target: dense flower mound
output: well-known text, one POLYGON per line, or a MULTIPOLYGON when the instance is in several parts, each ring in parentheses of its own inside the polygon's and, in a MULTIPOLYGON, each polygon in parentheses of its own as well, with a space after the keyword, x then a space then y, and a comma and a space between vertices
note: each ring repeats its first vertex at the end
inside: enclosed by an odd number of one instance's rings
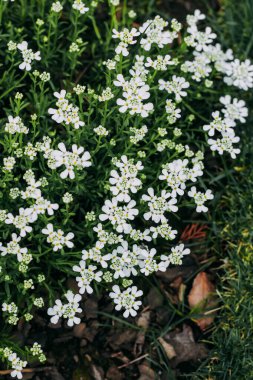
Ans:
MULTIPOLYGON (((145 21, 141 26, 132 27, 132 18, 136 17, 134 10, 125 15, 121 24, 114 15, 119 1, 110 1, 109 9, 111 28, 103 43, 94 13, 100 5, 94 0, 88 6, 80 0, 50 3, 48 9, 39 10, 40 18, 33 20, 35 38, 31 39, 29 32, 17 27, 11 22, 12 12, 19 11, 15 2, 4 2, 0 5, 1 15, 6 19, 5 30, 0 98, 2 102, 1 133, 0 203, 1 253, 0 261, 1 323, 16 325, 21 318, 29 322, 35 313, 46 308, 49 320, 54 324, 64 319, 69 327, 79 323, 85 312, 82 308, 82 295, 104 291, 124 317, 135 317, 142 306, 142 290, 139 285, 140 278, 182 263, 183 257, 191 252, 179 239, 180 221, 193 212, 206 213, 214 195, 205 175, 209 157, 216 152, 229 160, 240 153, 235 128, 238 123, 244 123, 249 113, 240 93, 253 87, 253 67, 249 61, 240 62, 230 49, 225 51, 217 41, 217 36, 205 23, 205 16, 198 10, 187 18, 186 29, 176 19, 166 20, 159 16, 145 21), (87 80, 83 73, 86 49, 90 55, 88 36, 90 32, 93 41, 96 35, 103 53, 95 63, 96 67, 87 80), (67 286, 67 278, 74 278, 79 294, 67 286)), ((22 369, 28 364, 10 348, 0 342, 1 356, 12 368, 12 377, 22 378, 22 369)), ((35 356, 44 361, 45 357, 40 346, 36 343, 29 351, 29 358, 35 356)))

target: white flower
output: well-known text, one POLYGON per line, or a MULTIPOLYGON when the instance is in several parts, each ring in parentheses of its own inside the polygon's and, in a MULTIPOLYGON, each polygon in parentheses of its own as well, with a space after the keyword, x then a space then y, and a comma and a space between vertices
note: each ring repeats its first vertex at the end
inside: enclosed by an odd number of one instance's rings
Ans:
POLYGON ((188 163, 187 159, 183 160, 179 159, 168 164, 168 169, 164 169, 163 168, 162 173, 159 177, 160 180, 166 180, 168 185, 172 190, 171 197, 175 197, 178 195, 184 195, 185 183, 187 179, 187 173, 186 168, 188 163))
POLYGON ((61 172, 60 176, 63 180, 68 177, 71 179, 75 179, 75 175, 74 168, 80 170, 83 168, 91 166, 91 161, 89 161, 91 157, 89 152, 84 152, 84 147, 79 147, 75 144, 72 145, 72 152, 67 151, 64 143, 59 143, 58 146, 59 150, 53 150, 50 156, 53 160, 52 168, 57 168, 63 165, 65 166, 65 171, 61 172))
POLYGON ((101 125, 99 125, 99 126, 93 129, 95 133, 99 136, 107 136, 109 132, 108 131, 108 130, 101 125))
POLYGON ((212 200, 214 197, 211 191, 212 190, 207 190, 205 193, 199 192, 198 193, 195 186, 193 186, 188 193, 189 196, 193 198, 197 206, 196 211, 199 212, 207 212, 208 210, 208 208, 203 204, 208 200, 212 200))
POLYGON ((161 256, 161 260, 165 261, 169 266, 169 264, 178 265, 182 265, 182 260, 183 256, 190 254, 190 249, 186 248, 185 250, 184 245, 185 244, 179 244, 179 245, 172 248, 169 256, 163 255, 161 256))
POLYGON ((195 56, 194 60, 192 61, 185 61, 181 66, 181 70, 184 72, 188 72, 192 73, 192 79, 198 82, 200 82, 202 78, 207 78, 212 71, 212 67, 210 65, 210 59, 206 56, 207 55, 202 53, 200 54, 195 56))
POLYGON ((224 82, 228 84, 228 85, 232 85, 237 87, 245 91, 253 87, 253 66, 248 58, 244 62, 240 62, 239 59, 235 59, 234 61, 230 62, 225 65, 225 72, 226 76, 224 78, 224 82))
POLYGON ((111 176, 109 181, 112 186, 109 188, 118 201, 123 202, 129 202, 131 198, 130 197, 129 192, 136 193, 141 186, 141 181, 137 177, 138 171, 144 169, 140 161, 137 162, 137 164, 134 164, 133 160, 129 160, 125 155, 121 157, 121 161, 116 161, 116 165, 120 170, 120 175, 116 170, 112 170, 110 174, 111 176))
POLYGON ((153 60, 149 57, 147 57, 147 61, 145 64, 146 67, 152 67, 156 70, 160 71, 164 71, 167 70, 167 66, 176 64, 171 60, 171 56, 170 55, 166 55, 163 57, 162 55, 158 55, 155 60, 153 60))
POLYGON ((129 81, 126 81, 122 75, 123 74, 117 74, 117 80, 113 82, 115 86, 122 87, 124 92, 123 91, 122 95, 124 99, 120 98, 117 99, 117 103, 120 107, 119 110, 122 114, 129 110, 130 115, 139 114, 143 117, 148 117, 149 113, 153 111, 153 103, 144 103, 142 102, 150 97, 149 89, 150 89, 148 85, 139 78, 132 77, 129 81))
POLYGON ((73 125, 75 129, 79 129, 81 127, 85 125, 85 123, 84 122, 80 120, 79 113, 79 108, 77 107, 66 99, 66 91, 62 89, 60 93, 56 92, 55 91, 54 95, 58 100, 56 104, 57 108, 58 109, 50 108, 48 109, 48 113, 52 115, 52 119, 58 123, 62 123, 63 122, 67 125, 71 124, 73 125))
POLYGON ((235 124, 233 120, 229 118, 223 119, 220 115, 219 111, 216 111, 212 113, 212 116, 214 120, 209 124, 208 125, 204 125, 203 128, 204 131, 207 131, 209 136, 214 136, 215 132, 216 131, 217 131, 223 134, 226 133, 231 135, 232 137, 234 134, 234 130, 230 127, 233 127, 235 124))
POLYGON ((237 98, 233 98, 229 95, 225 95, 227 96, 220 97, 220 102, 226 107, 221 110, 224 114, 225 118, 233 120, 238 120, 242 123, 246 123, 246 119, 245 119, 248 115, 248 108, 245 106, 246 104, 244 100, 238 100, 237 98))
POLYGON ((18 116, 16 117, 8 116, 8 123, 6 123, 5 130, 6 131, 10 133, 10 134, 21 133, 27 134, 29 131, 29 130, 23 123, 20 117, 18 116))
POLYGON ((137 245, 134 245, 132 251, 129 247, 127 242, 126 241, 122 241, 120 246, 119 246, 112 252, 110 260, 110 269, 114 271, 114 279, 118 279, 120 276, 121 278, 130 277, 131 275, 136 276, 138 272, 137 271, 135 267, 136 266, 138 265, 137 255, 139 249, 137 245))
POLYGON ((19 215, 15 216, 12 215, 14 214, 8 213, 5 222, 7 224, 13 224, 16 228, 20 230, 20 236, 22 237, 26 236, 26 234, 31 232, 32 230, 32 226, 31 228, 28 224, 33 222, 37 219, 35 217, 31 215, 31 211, 28 207, 28 209, 20 208, 19 211, 19 215))
POLYGON ((169 223, 162 223, 162 224, 155 227, 153 226, 150 227, 150 232, 152 233, 152 237, 155 239, 159 236, 167 240, 172 240, 176 237, 177 231, 178 230, 172 230, 172 227, 167 224, 169 223))
POLYGON ((167 115, 168 113, 167 119, 170 125, 171 124, 176 123, 177 119, 181 118, 181 109, 177 108, 176 109, 176 104, 171 101, 173 100, 167 99, 165 108, 167 115))
POLYGON ((7 243, 6 247, 2 246, 1 242, 0 245, 1 256, 4 256, 8 254, 12 254, 17 255, 17 260, 21 263, 23 259, 23 255, 27 253, 28 251, 27 247, 21 248, 19 242, 21 241, 21 237, 14 233, 11 236, 12 240, 11 241, 7 243))
POLYGON ((118 201, 116 198, 112 198, 112 200, 106 200, 102 208, 103 214, 98 215, 101 221, 105 221, 109 219, 112 225, 115 226, 117 232, 130 233, 131 227, 129 223, 126 222, 129 220, 134 220, 135 216, 138 215, 138 209, 134 208, 136 204, 135 200, 130 200, 129 204, 122 206, 118 206, 118 201))
POLYGON ((84 6, 86 5, 80 0, 75 0, 72 6, 73 8, 73 9, 77 10, 82 14, 86 13, 89 9, 89 8, 84 6))
POLYGON ((55 302, 55 305, 51 308, 49 308, 47 312, 48 314, 48 315, 52 316, 50 320, 50 322, 54 324, 58 323, 59 318, 63 315, 63 306, 61 300, 57 299, 55 302))
POLYGON ((101 277, 103 273, 102 271, 95 272, 97 268, 97 267, 93 265, 89 265, 86 269, 86 262, 82 260, 79 262, 79 266, 74 266, 73 269, 74 271, 79 273, 80 274, 76 279, 77 282, 79 287, 79 293, 82 294, 86 291, 89 295, 90 294, 94 291, 90 285, 92 281, 96 281, 99 282, 101 281, 101 277))
POLYGON ((189 26, 190 25, 194 25, 198 23, 200 21, 205 19, 207 17, 203 14, 202 14, 200 10, 197 9, 195 10, 193 15, 187 15, 186 19, 189 26))
POLYGON ((158 222, 164 223, 168 220, 167 219, 164 215, 165 212, 170 211, 176 212, 178 209, 178 207, 174 205, 178 202, 175 198, 173 198, 169 200, 167 199, 171 197, 171 193, 167 193, 165 189, 161 191, 161 196, 156 196, 154 193, 154 189, 152 188, 148 188, 148 195, 144 194, 141 198, 146 202, 148 202, 149 210, 150 211, 144 214, 144 219, 149 221, 150 217, 155 223, 160 223, 158 222))
POLYGON ((142 35, 140 42, 141 46, 148 52, 151 48, 154 43, 161 49, 165 46, 171 43, 179 34, 175 31, 164 31, 164 27, 168 26, 168 22, 163 19, 159 16, 155 16, 154 20, 148 20, 138 29, 142 35))
POLYGON ((51 7, 51 11, 58 13, 62 11, 63 7, 61 3, 59 1, 55 1, 57 2, 52 3, 51 7))
POLYGON ((12 369, 11 373, 11 377, 21 379, 23 378, 22 372, 23 368, 25 368, 27 364, 27 362, 26 361, 22 361, 17 355, 17 354, 12 352, 7 358, 10 363, 12 369))
POLYGON ((31 69, 31 64, 33 60, 41 60, 40 53, 39 51, 35 53, 30 49, 28 49, 28 45, 27 41, 23 41, 23 42, 18 44, 17 47, 21 52, 22 54, 23 61, 19 66, 20 69, 30 71, 31 69))
POLYGON ((62 302, 60 299, 57 299, 54 306, 48 309, 47 313, 51 316, 50 321, 50 322, 54 324, 58 323, 59 320, 62 316, 64 319, 68 319, 67 324, 71 327, 75 324, 79 324, 81 320, 74 314, 79 313, 83 310, 79 307, 79 302, 81 301, 81 297, 79 294, 75 294, 71 291, 69 291, 65 294, 66 300, 67 298, 68 303, 64 304, 62 302))
POLYGON ((174 93, 176 102, 180 102, 182 98, 183 97, 187 96, 187 92, 183 90, 189 87, 189 82, 186 81, 185 78, 181 77, 178 77, 174 75, 173 74, 172 81, 167 81, 167 82, 162 79, 159 80, 159 89, 162 90, 166 90, 169 94, 174 93))
POLYGON ((230 134, 224 134, 222 138, 216 140, 212 139, 208 139, 208 143, 210 146, 211 150, 216 151, 221 155, 226 151, 230 154, 233 159, 235 159, 236 155, 240 153, 240 149, 232 147, 234 143, 238 143, 241 139, 237 136, 234 136, 230 134))
MULTIPOLYGON (((129 30, 126 28, 125 28, 121 31, 120 32, 115 29, 113 29, 113 33, 112 38, 117 39, 118 39, 127 47, 128 45, 132 45, 136 43, 136 41, 134 38, 139 36, 140 34, 140 32, 135 28, 131 28, 133 29, 129 30)), ((117 54, 121 54, 119 53, 116 51, 117 54)))
POLYGON ((68 233, 65 237, 63 230, 59 229, 56 231, 54 231, 54 227, 50 222, 41 232, 46 235, 48 235, 47 238, 47 242, 52 244, 53 246, 53 251, 56 251, 62 249, 65 245, 69 248, 72 248, 74 245, 72 241, 70 241, 74 238, 74 234, 72 232, 68 233))
POLYGON ((4 167, 3 165, 3 170, 10 171, 12 171, 14 168, 14 166, 16 162, 15 158, 10 156, 11 157, 6 157, 3 159, 4 167))
POLYGON ((147 248, 143 249, 139 249, 138 262, 141 269, 140 271, 146 276, 150 275, 150 274, 159 270, 159 266, 154 257, 155 256, 157 252, 155 248, 153 248, 150 250, 147 248))
POLYGON ((138 290, 136 286, 134 286, 130 287, 123 291, 121 291, 118 285, 114 285, 112 288, 113 292, 112 291, 109 295, 113 300, 116 305, 115 308, 118 311, 122 309, 122 308, 125 310, 123 314, 124 318, 128 318, 130 314, 134 318, 137 314, 137 312, 135 311, 139 309, 141 305, 141 301, 136 301, 136 298, 142 296, 143 292, 140 290, 138 290))
POLYGON ((120 0, 109 0, 109 3, 114 6, 118 6, 120 4, 120 0))

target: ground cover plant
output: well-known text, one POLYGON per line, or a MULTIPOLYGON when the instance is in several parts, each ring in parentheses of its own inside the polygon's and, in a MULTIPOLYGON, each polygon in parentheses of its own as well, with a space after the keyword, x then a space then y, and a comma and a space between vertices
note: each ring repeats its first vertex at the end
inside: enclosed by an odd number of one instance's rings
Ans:
POLYGON ((165 272, 170 267, 182 264, 183 257, 190 254, 190 248, 183 243, 181 232, 185 220, 190 219, 195 209, 197 214, 208 212, 215 194, 209 186, 211 163, 215 154, 223 155, 228 164, 240 154, 235 128, 238 123, 245 123, 248 113, 245 96, 253 84, 253 67, 248 59, 239 60, 230 48, 224 50, 217 40, 217 36, 207 24, 204 15, 198 10, 187 16, 185 28, 175 19, 164 19, 158 15, 148 19, 139 19, 134 10, 115 1, 84 3, 78 0, 62 2, 2 1, 0 6, 1 26, 1 137, 1 265, 1 319, 2 325, 1 354, 4 365, 11 367, 11 377, 22 378, 23 370, 34 357, 45 363, 46 357, 39 342, 26 347, 10 339, 12 328, 22 321, 29 322, 38 314, 46 315, 52 324, 66 323, 70 327, 80 324, 86 313, 82 298, 93 293, 103 295, 106 303, 115 305, 114 316, 135 317, 141 312, 145 278, 155 272, 165 272))

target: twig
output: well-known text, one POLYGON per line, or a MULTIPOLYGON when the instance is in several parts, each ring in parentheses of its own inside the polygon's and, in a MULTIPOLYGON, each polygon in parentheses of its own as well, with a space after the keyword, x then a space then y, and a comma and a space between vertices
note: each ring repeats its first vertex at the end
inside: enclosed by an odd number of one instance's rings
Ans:
POLYGON ((149 356, 149 354, 145 354, 127 363, 117 367, 119 369, 127 367, 138 361, 139 361, 144 358, 148 356, 149 356))
MULTIPOLYGON (((21 372, 24 373, 40 372, 45 371, 49 371, 53 370, 54 367, 42 367, 38 368, 32 368, 22 369, 21 372)), ((14 369, 9 369, 11 370, 0 370, 0 375, 6 375, 10 374, 13 370, 14 369)))

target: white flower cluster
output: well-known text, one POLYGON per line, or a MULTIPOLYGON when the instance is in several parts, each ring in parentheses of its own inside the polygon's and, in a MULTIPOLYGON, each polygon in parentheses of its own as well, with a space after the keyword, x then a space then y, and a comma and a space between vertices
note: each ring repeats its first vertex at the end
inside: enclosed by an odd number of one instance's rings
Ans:
POLYGON ((112 38, 117 39, 121 40, 120 41, 119 45, 117 46, 115 50, 116 54, 121 54, 124 56, 128 56, 129 52, 128 50, 128 46, 134 44, 138 41, 133 39, 138 36, 141 34, 140 33, 136 28, 132 28, 130 31, 126 28, 125 28, 121 31, 120 32, 115 29, 113 29, 113 33, 112 38))
POLYGON ((80 0, 74 0, 72 7, 74 9, 80 12, 80 14, 84 14, 89 11, 89 8, 85 6, 85 4, 80 0))
POLYGON ((17 45, 17 48, 21 51, 22 55, 23 61, 19 66, 20 69, 30 71, 31 69, 31 65, 32 61, 37 60, 41 60, 40 52, 39 51, 35 53, 31 50, 33 49, 28 49, 28 45, 27 41, 23 41, 17 45))
POLYGON ((168 266, 169 265, 171 264, 176 265, 182 265, 182 260, 184 256, 190 254, 190 249, 188 248, 184 249, 184 244, 178 244, 180 245, 171 248, 171 252, 168 256, 164 255, 161 256, 161 259, 164 260, 164 265, 168 266))
POLYGON ((208 200, 212 200, 214 197, 211 191, 212 190, 208 190, 204 193, 200 192, 197 192, 196 188, 194 185, 188 193, 189 196, 193 198, 197 206, 196 211, 199 212, 207 212, 208 210, 208 208, 203 204, 208 200))
POLYGON ((235 135, 234 127, 236 126, 236 121, 243 123, 247 120, 244 118, 248 116, 248 110, 245 106, 245 102, 236 98, 232 99, 230 95, 225 96, 220 98, 220 103, 226 107, 221 110, 224 116, 223 117, 219 111, 212 112, 213 121, 209 124, 203 126, 204 131, 207 131, 209 136, 213 137, 217 131, 223 137, 215 139, 208 139, 211 150, 216 151, 220 154, 222 154, 226 151, 230 154, 232 158, 236 158, 236 155, 240 153, 240 149, 233 146, 233 144, 238 143, 240 139, 239 137, 235 135))
POLYGON ((21 241, 21 237, 14 233, 11 236, 12 240, 7 243, 5 248, 2 244, 1 242, 0 245, 1 256, 6 256, 4 255, 10 254, 17 255, 17 260, 22 263, 23 257, 26 253, 27 255, 28 250, 26 247, 22 248, 21 247, 19 243, 21 241))
POLYGON ((58 323, 59 319, 62 318, 67 319, 67 325, 71 327, 75 324, 79 324, 81 320, 80 318, 76 316, 77 313, 81 313, 82 309, 80 308, 79 304, 81 300, 81 296, 79 294, 75 294, 71 291, 70 290, 65 294, 65 298, 66 298, 68 302, 63 304, 60 299, 57 299, 54 306, 48 309, 48 313, 51 317, 50 321, 54 324, 58 323))
POLYGON ((143 102, 150 97, 149 86, 145 82, 135 75, 135 71, 131 70, 132 77, 129 81, 125 80, 122 74, 117 74, 117 79, 113 84, 118 87, 122 87, 124 92, 122 94, 124 99, 118 98, 116 103, 120 106, 119 110, 122 114, 129 110, 130 115, 139 114, 143 117, 148 117, 149 113, 153 111, 153 104, 149 102, 148 104, 143 102))
POLYGON ((171 197, 175 198, 179 195, 182 196, 186 187, 186 182, 189 181, 196 182, 198 177, 203 175, 203 166, 202 162, 195 157, 191 162, 193 165, 191 169, 189 166, 189 160, 187 159, 182 160, 180 159, 175 160, 167 164, 162 171, 162 173, 158 178, 167 182, 167 184, 171 191, 170 193, 171 197))
POLYGON ((53 2, 51 6, 51 11, 58 13, 62 11, 63 9, 63 7, 61 3, 59 2, 61 1, 55 1, 57 2, 53 2))
MULTIPOLYGON (((31 224, 38 220, 38 215, 48 213, 48 215, 53 215, 55 210, 59 209, 59 205, 55 203, 55 204, 44 198, 43 197, 40 188, 42 185, 42 181, 36 181, 35 176, 32 170, 28 170, 23 177, 27 183, 26 191, 17 192, 22 198, 27 200, 32 199, 36 202, 33 205, 27 208, 19 208, 19 215, 14 216, 12 213, 8 213, 5 219, 5 223, 14 225, 19 231, 20 237, 25 237, 27 233, 31 233, 32 229, 31 224)), ((17 243, 20 239, 16 235, 12 235, 17 243)))
POLYGON ((42 229, 42 233, 46 235, 47 235, 47 242, 53 245, 53 251, 57 251, 61 249, 65 246, 69 247, 67 248, 72 248, 74 245, 72 241, 70 241, 74 238, 74 234, 71 232, 64 236, 64 232, 60 229, 56 231, 54 231, 54 226, 50 223, 45 227, 47 228, 42 229))
MULTIPOLYGON (((184 256, 191 252, 181 242, 173 243, 179 232, 172 226, 175 215, 184 204, 185 196, 195 203, 197 212, 208 212, 206 202, 215 198, 210 189, 198 190, 198 179, 204 175, 204 142, 187 139, 198 127, 202 136, 202 123, 212 150, 221 154, 226 151, 234 158, 240 151, 232 145, 240 140, 235 134, 236 122, 246 122, 248 110, 243 100, 227 95, 220 97, 221 109, 213 111, 211 122, 202 116, 200 127, 198 118, 200 112, 188 103, 192 93, 197 104, 198 95, 202 96, 201 81, 206 94, 216 92, 209 88, 222 76, 225 83, 243 90, 253 87, 253 67, 249 61, 241 62, 235 59, 231 50, 223 51, 220 45, 215 43, 216 35, 209 27, 202 29, 201 24, 205 17, 198 10, 192 15, 187 17, 188 26, 183 53, 188 54, 185 62, 183 54, 175 54, 180 48, 176 44, 182 25, 174 19, 169 23, 159 16, 147 21, 139 27, 119 30, 114 29, 112 37, 119 42, 115 48, 115 55, 103 63, 108 69, 105 86, 98 94, 89 85, 70 84, 79 101, 79 107, 70 101, 72 95, 64 90, 54 93, 57 107, 47 109, 52 119, 65 127, 56 129, 42 117, 40 113, 31 116, 31 127, 27 128, 22 120, 27 120, 22 113, 25 107, 20 94, 16 98, 16 109, 11 101, 11 110, 4 128, 7 136, 8 146, 1 170, 5 181, 14 180, 14 185, 7 193, 11 201, 0 213, 0 221, 6 229, 10 226, 10 234, 2 234, 5 241, 0 243, 1 258, 7 262, 16 259, 19 271, 24 274, 33 258, 34 243, 39 245, 38 260, 48 252, 59 252, 51 258, 63 256, 65 248, 71 249, 75 246, 78 251, 71 254, 70 272, 75 276, 80 295, 69 291, 65 294, 66 302, 56 299, 55 304, 47 310, 52 323, 58 323, 60 318, 66 319, 69 326, 80 323, 81 301, 83 293, 91 294, 96 286, 104 280, 112 290, 110 296, 118 310, 122 310, 124 317, 135 317, 141 305, 139 298, 143 293, 132 283, 135 277, 141 275, 147 276, 158 271, 165 271, 169 265, 181 265, 184 256), (37 142, 35 138, 43 132, 39 125, 40 120, 45 121, 46 134, 37 142), (16 212, 8 210, 16 201, 22 204, 16 212), (28 168, 22 178, 21 170, 25 164, 28 168), (58 204, 50 201, 55 193, 58 204), (94 163, 94 170, 83 171, 94 163), (75 193, 82 201, 76 205, 75 193), (87 128, 82 120, 87 114, 87 128), (33 136, 24 136, 30 131, 35 131, 33 136), (78 220, 85 225, 74 227, 78 220), (191 132, 191 125, 196 120, 196 126, 191 132), (98 193, 94 193, 94 186, 98 187, 98 193), (81 214, 74 214, 79 207, 81 214), (44 176, 35 174, 41 170, 44 176), (220 138, 215 139, 217 132, 220 138)), ((18 67, 29 71, 33 60, 40 60, 40 52, 34 53, 25 41, 19 44, 9 40, 9 52, 20 49, 24 62, 18 67)), ((8 299, 1 306, 9 324, 17 324, 19 317, 19 312, 16 304, 8 299)), ((47 94, 45 102, 49 108, 51 100, 47 86, 51 76, 46 71, 30 75, 38 78, 41 95, 47 94)), ((80 0, 74 0, 72 6, 71 17, 76 20, 90 9, 80 0)), ((13 356, 12 364, 15 376, 20 376, 24 363, 12 353, 8 357, 13 356)), ((36 277, 22 279, 22 291, 26 292, 36 288, 36 277)), ((32 298, 32 307, 42 308, 46 303, 40 295, 32 298)), ((50 12, 60 13, 64 7, 58 0, 52 4, 50 12)), ((82 41, 76 36, 70 50, 75 52, 82 51, 77 41, 82 41)), ((42 355, 40 346, 36 345, 32 352, 42 355)), ((60 19, 60 15, 50 14, 52 20, 60 19)), ((111 0, 110 4, 117 6, 119 0, 111 0)), ((38 282, 46 280, 41 273, 38 282)), ((31 314, 27 313, 26 320, 31 319, 31 314)), ((67 262, 58 260, 61 266, 67 262)))
POLYGON ((144 214, 144 219, 148 220, 151 219, 156 223, 163 222, 161 223, 166 223, 167 219, 164 215, 165 212, 170 211, 175 212, 179 209, 175 205, 177 202, 176 198, 171 197, 172 193, 167 193, 166 190, 162 190, 160 196, 155 195, 154 190, 153 188, 148 188, 147 193, 148 191, 148 195, 144 194, 142 197, 143 200, 148 203, 149 211, 144 214))
POLYGON ((9 134, 22 133, 26 134, 30 131, 29 130, 23 123, 20 117, 19 116, 15 117, 11 116, 8 116, 8 123, 6 123, 5 130, 5 131, 11 133, 9 134))
POLYGON ((8 315, 8 320, 7 320, 9 324, 13 324, 13 325, 17 324, 18 320, 19 320, 18 315, 18 309, 17 305, 13 302, 9 303, 9 304, 5 302, 2 305, 2 311, 8 315))
POLYGON ((137 178, 138 172, 144 168, 140 160, 135 165, 133 160, 128 160, 127 156, 122 156, 120 161, 116 161, 115 165, 119 170, 119 174, 117 170, 112 170, 110 174, 111 176, 109 180, 111 185, 110 190, 117 201, 124 202, 128 203, 131 200, 130 193, 136 193, 140 189, 142 184, 140 180, 137 178))
POLYGON ((215 69, 223 74, 224 74, 224 81, 226 84, 235 86, 243 90, 247 90, 253 87, 253 67, 247 58, 243 63, 237 59, 234 59, 233 53, 231 49, 227 50, 226 52, 222 51, 220 44, 213 45, 214 40, 216 39, 216 35, 210 27, 206 27, 204 31, 200 31, 198 28, 198 23, 205 19, 205 15, 201 14, 199 10, 196 10, 194 15, 187 15, 187 21, 189 26, 187 30, 189 34, 184 40, 188 46, 195 48, 194 55, 195 57, 193 61, 185 61, 180 68, 185 72, 193 73, 192 79, 198 81, 209 76, 212 71, 211 63, 214 63, 215 69))
POLYGON ((130 136, 130 142, 134 144, 138 144, 141 140, 143 140, 148 131, 148 129, 146 125, 144 125, 140 128, 136 128, 132 127, 131 126, 130 131, 134 133, 134 135, 130 136))
POLYGON ((142 39, 141 37, 140 43, 144 50, 149 51, 154 43, 161 49, 165 46, 172 43, 174 39, 176 39, 181 28, 181 24, 174 19, 171 21, 172 31, 164 30, 168 25, 168 22, 163 19, 159 16, 156 16, 154 20, 148 20, 138 29, 142 35, 142 39))
POLYGON ((58 124, 63 123, 67 125, 73 125, 75 129, 79 129, 79 128, 84 126, 85 124, 84 122, 80 120, 79 115, 79 108, 71 103, 66 98, 67 94, 65 90, 61 90, 61 93, 55 92, 54 95, 58 100, 56 103, 57 109, 49 108, 48 112, 52 115, 52 119, 58 123, 58 124))
POLYGON ((137 298, 143 295, 143 293, 140 289, 139 291, 136 286, 129 287, 129 288, 123 291, 120 290, 119 286, 115 285, 111 288, 114 290, 110 293, 110 297, 111 297, 116 305, 115 309, 119 311, 123 308, 125 310, 123 314, 123 315, 126 319, 129 315, 133 316, 133 317, 137 315, 137 311, 141 305, 141 301, 136 301, 136 297, 137 298))
POLYGON ((3 353, 3 357, 7 360, 9 365, 10 365, 12 370, 10 374, 12 378, 22 379, 23 375, 22 376, 22 371, 27 365, 27 361, 24 361, 20 359, 21 358, 16 355, 18 354, 12 351, 9 347, 5 347, 5 349, 1 349, 1 353, 3 353))
POLYGON ((48 160, 48 164, 50 168, 55 169, 61 166, 65 166, 65 170, 61 172, 60 177, 63 179, 67 178, 74 179, 75 175, 74 168, 78 170, 91 166, 91 161, 89 161, 91 157, 89 152, 84 152, 84 147, 79 147, 75 144, 72 145, 72 152, 67 151, 64 143, 59 143, 58 146, 59 150, 53 150, 49 153, 48 160))
POLYGON ((187 92, 184 90, 189 87, 190 84, 182 77, 178 77, 174 75, 173 74, 172 81, 167 81, 167 82, 162 79, 159 80, 159 89, 161 90, 165 90, 170 94, 174 93, 176 102, 179 102, 183 99, 181 98, 187 96, 187 92))
POLYGON ((146 67, 151 67, 158 71, 166 71, 168 66, 170 65, 174 65, 176 63, 171 60, 171 56, 169 55, 165 55, 164 57, 160 55, 158 55, 155 60, 153 60, 149 57, 147 57, 147 61, 145 64, 146 67))

